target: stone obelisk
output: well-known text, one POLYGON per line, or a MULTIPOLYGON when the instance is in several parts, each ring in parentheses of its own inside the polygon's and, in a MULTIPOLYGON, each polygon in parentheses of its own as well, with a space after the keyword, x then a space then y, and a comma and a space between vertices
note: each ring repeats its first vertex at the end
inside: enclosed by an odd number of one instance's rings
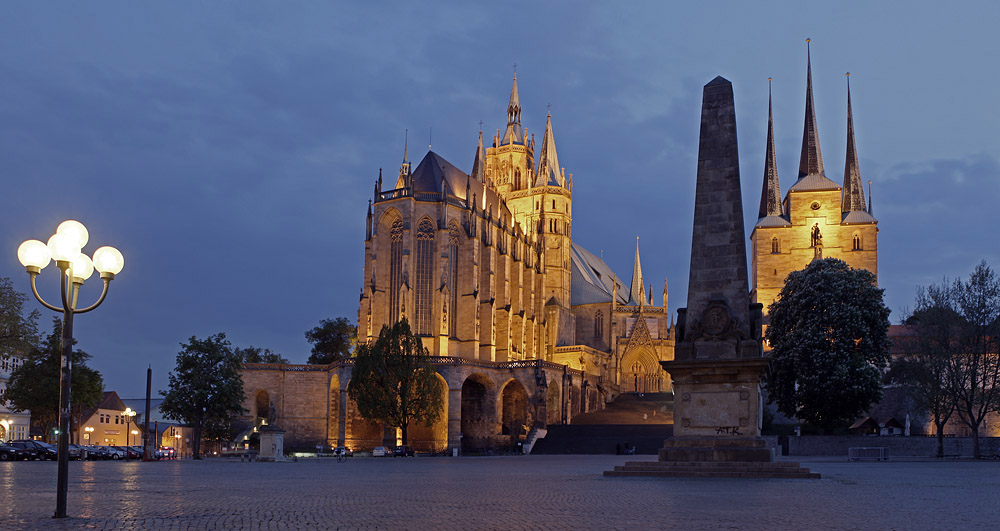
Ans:
POLYGON ((674 436, 665 440, 657 462, 630 462, 604 473, 609 476, 679 476, 819 478, 794 462, 773 462, 774 454, 761 436, 761 406, 760 379, 769 362, 761 350, 762 304, 750 304, 733 91, 732 84, 719 76, 704 86, 687 307, 679 310, 674 360, 660 363, 674 381, 674 436))

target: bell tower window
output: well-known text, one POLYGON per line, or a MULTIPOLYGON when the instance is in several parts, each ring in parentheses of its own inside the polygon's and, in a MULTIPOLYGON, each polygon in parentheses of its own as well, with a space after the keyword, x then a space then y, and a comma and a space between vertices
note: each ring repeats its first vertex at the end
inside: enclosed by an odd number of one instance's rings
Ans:
POLYGON ((859 233, 856 233, 853 235, 852 250, 857 251, 863 250, 862 241, 861 237, 859 233))
POLYGON ((778 238, 774 237, 772 237, 771 242, 771 253, 774 254, 779 254, 780 252, 780 246, 778 238))

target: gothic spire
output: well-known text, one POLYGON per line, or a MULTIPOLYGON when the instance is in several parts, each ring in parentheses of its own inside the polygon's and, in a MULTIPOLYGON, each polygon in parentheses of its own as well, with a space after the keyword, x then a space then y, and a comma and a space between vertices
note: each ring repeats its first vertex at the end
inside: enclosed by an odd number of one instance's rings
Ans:
POLYGON ((404 152, 395 189, 408 187, 409 183, 408 182, 411 170, 411 166, 407 156, 408 148, 408 129, 404 131, 404 152))
POLYGON ((473 164, 471 176, 482 184, 485 180, 485 154, 482 137, 482 131, 480 131, 477 149, 473 164))
POLYGON ((509 103, 507 109, 508 121, 506 129, 500 145, 513 144, 525 144, 524 132, 520 123, 521 107, 519 101, 516 72, 515 71, 513 80, 509 103))
POLYGON ((869 180, 868 183, 869 187, 868 200, 868 214, 873 217, 873 207, 871 189, 871 180, 869 180))
POLYGON ((630 291, 630 300, 636 304, 642 306, 645 302, 645 290, 643 284, 643 280, 640 261, 638 241, 639 239, 637 235, 636 240, 636 248, 634 265, 630 291))
POLYGON ((761 200, 758 219, 770 216, 783 216, 780 193, 780 187, 775 155, 775 147, 773 127, 773 117, 771 93, 771 78, 768 78, 769 86, 769 107, 765 164, 761 200))
POLYGON ((544 186, 548 185, 559 186, 564 186, 565 184, 559 164, 551 123, 551 114, 547 114, 547 122, 545 131, 543 136, 542 145, 539 158, 539 165, 534 186, 544 186))
POLYGON ((814 174, 825 176, 819 140, 813 100, 811 73, 811 56, 809 45, 811 39, 807 39, 807 80, 804 128, 798 178, 814 174))
POLYGON ((849 79, 850 73, 846 73, 848 90, 847 104, 847 142, 843 189, 842 211, 845 213, 855 211, 866 211, 864 192, 861 179, 855 141, 849 79))

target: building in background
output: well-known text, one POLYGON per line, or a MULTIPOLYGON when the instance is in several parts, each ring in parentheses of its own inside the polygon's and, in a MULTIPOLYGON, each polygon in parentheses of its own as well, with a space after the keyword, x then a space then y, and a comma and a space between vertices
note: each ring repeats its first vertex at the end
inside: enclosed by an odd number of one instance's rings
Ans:
POLYGON ((10 409, 5 396, 8 383, 13 372, 23 361, 17 356, 0 353, 0 441, 6 441, 22 439, 28 439, 30 430, 31 418, 30 411, 15 412, 10 409))

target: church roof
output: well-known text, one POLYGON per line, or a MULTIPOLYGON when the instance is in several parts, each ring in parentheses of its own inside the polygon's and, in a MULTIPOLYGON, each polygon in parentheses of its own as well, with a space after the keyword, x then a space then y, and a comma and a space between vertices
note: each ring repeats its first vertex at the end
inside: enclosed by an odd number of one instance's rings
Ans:
POLYGON ((790 187, 789 192, 796 191, 840 190, 842 188, 837 183, 829 179, 824 174, 811 174, 801 178, 794 184, 790 187))
POLYGON ((564 186, 561 169, 559 163, 552 128, 551 115, 547 115, 547 122, 543 137, 539 161, 539 165, 534 185, 537 186, 564 186))
POLYGON ((798 177, 802 178, 811 175, 818 175, 825 176, 824 168, 818 135, 818 129, 814 106, 811 73, 811 55, 808 45, 811 39, 807 39, 807 79, 805 112, 803 136, 798 177))
POLYGON ((852 211, 850 212, 844 212, 842 220, 842 224, 862 224, 877 223, 877 220, 869 213, 865 211, 852 211))
POLYGON ((773 227, 792 226, 789 220, 782 216, 764 216, 766 217, 759 218, 754 228, 769 227, 773 227))
POLYGON ((644 280, 642 274, 637 236, 636 241, 636 248, 632 278, 630 286, 629 299, 629 305, 642 305, 646 303, 646 296, 644 286, 644 280))
MULTIPOLYGON (((571 300, 571 305, 599 303, 611 301, 614 288, 614 274, 610 267, 602 260, 574 242, 571 246, 572 269, 571 300)), ((617 302, 622 305, 629 301, 629 289, 619 282, 617 293, 617 302)))
POLYGON ((499 216, 501 205, 499 196, 492 190, 486 188, 484 184, 473 178, 433 151, 428 152, 412 173, 412 184, 414 193, 441 193, 442 177, 448 194, 462 200, 466 200, 466 186, 470 187, 468 192, 475 197, 477 201, 476 210, 488 210, 491 206, 495 216, 499 216))
POLYGON ((859 164, 855 141, 849 79, 848 73, 847 118, 847 146, 843 188, 842 211, 846 213, 855 211, 866 212, 864 192, 860 174, 859 164))
POLYGON ((779 216, 783 214, 775 152, 772 104, 770 89, 770 77, 769 80, 769 107, 766 148, 764 173, 760 206, 759 211, 759 218, 779 216))

